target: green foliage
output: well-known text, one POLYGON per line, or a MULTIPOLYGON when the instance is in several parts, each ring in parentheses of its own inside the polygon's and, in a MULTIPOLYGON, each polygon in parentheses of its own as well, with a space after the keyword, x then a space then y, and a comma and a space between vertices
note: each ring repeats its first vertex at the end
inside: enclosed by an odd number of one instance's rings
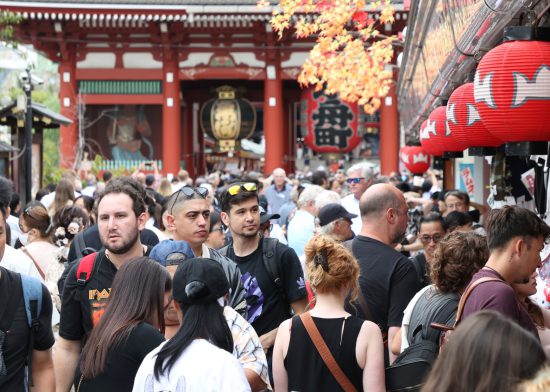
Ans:
POLYGON ((0 10, 0 41, 7 41, 13 43, 11 39, 13 35, 13 25, 19 23, 21 19, 20 16, 5 10, 0 10))
MULTIPOLYGON (((98 178, 102 170, 103 164, 103 158, 100 154, 96 154, 96 155, 92 163, 91 173, 95 175, 98 178)), ((131 174, 128 170, 123 167, 118 167, 120 168, 114 168, 109 170, 113 175, 115 177, 123 176, 127 176, 131 174)))

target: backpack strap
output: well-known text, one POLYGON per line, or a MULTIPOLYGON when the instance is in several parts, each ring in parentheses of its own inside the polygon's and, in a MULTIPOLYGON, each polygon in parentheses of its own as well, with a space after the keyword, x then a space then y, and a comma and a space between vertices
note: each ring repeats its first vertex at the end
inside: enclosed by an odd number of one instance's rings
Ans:
POLYGON ((97 254, 98 253, 94 252, 82 258, 78 265, 76 273, 77 285, 79 287, 84 287, 89 280, 92 274, 94 266, 94 262, 97 254))
POLYGON ((471 283, 470 284, 462 295, 459 303, 455 322, 454 327, 456 327, 461 320, 465 304, 470 295, 474 288, 483 283, 493 281, 504 282, 500 279, 495 277, 483 277, 471 283))
POLYGON ((27 320, 30 330, 30 336, 29 340, 27 358, 26 360, 28 369, 27 373, 29 386, 34 386, 32 378, 32 354, 34 347, 34 336, 38 333, 39 327, 39 318, 42 308, 42 285, 40 281, 27 275, 21 274, 21 280, 27 320))
POLYGON ((83 253, 86 248, 86 245, 84 239, 84 232, 79 232, 74 239, 75 247, 75 253, 77 258, 85 255, 83 253))
POLYGON ((271 279, 274 283, 278 290, 282 298, 286 301, 287 297, 280 276, 277 263, 276 253, 276 249, 279 242, 276 238, 268 237, 263 237, 263 259, 264 265, 271 279))

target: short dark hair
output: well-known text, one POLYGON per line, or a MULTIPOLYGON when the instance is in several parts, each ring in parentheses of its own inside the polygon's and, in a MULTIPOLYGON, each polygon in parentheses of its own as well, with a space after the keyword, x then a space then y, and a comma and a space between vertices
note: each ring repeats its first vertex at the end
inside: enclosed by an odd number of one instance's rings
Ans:
POLYGON ((444 230, 446 231, 447 227, 445 222, 443 218, 439 213, 435 212, 431 212, 421 217, 419 221, 418 226, 419 230, 422 225, 423 224, 428 223, 439 222, 444 230))
POLYGON ((467 205, 469 205, 470 201, 469 195, 467 193, 457 190, 451 190, 447 192, 446 192, 444 196, 444 202, 448 197, 453 196, 464 202, 467 205))
POLYGON ((325 180, 328 180, 328 176, 326 172, 322 170, 316 170, 311 176, 311 180, 312 184, 319 185, 323 185, 325 180))
POLYGON ((11 181, 4 177, 0 176, 0 210, 4 218, 6 218, 6 210, 9 206, 11 199, 13 186, 11 181))
POLYGON ((113 174, 109 171, 104 171, 102 177, 104 182, 108 182, 113 176, 113 174))
POLYGON ((13 194, 12 192, 11 200, 9 206, 12 212, 14 212, 17 207, 20 203, 20 198, 19 194, 14 192, 13 194))
MULTIPOLYGON (((243 202, 252 198, 255 198, 259 205, 259 196, 257 191, 246 191, 245 189, 241 189, 236 195, 230 195, 226 188, 220 195, 220 207, 222 212, 228 213, 233 205, 239 204, 243 202)), ((232 185, 250 183, 250 182, 254 183, 258 186, 258 181, 250 179, 243 179, 235 181, 229 183, 228 188, 232 185)))
POLYGON ((457 228, 468 224, 473 223, 473 219, 468 213, 459 211, 451 211, 445 218, 445 224, 450 232, 457 228))
POLYGON ((130 177, 117 177, 107 184, 103 192, 99 196, 97 205, 99 205, 104 197, 109 194, 115 194, 120 193, 125 194, 130 197, 133 203, 132 208, 136 216, 136 217, 145 212, 145 190, 141 184, 136 180, 130 177))
POLYGON ((487 227, 487 239, 489 248, 491 251, 503 248, 515 237, 522 237, 535 238, 542 237, 546 243, 550 236, 550 227, 540 218, 533 212, 524 208, 516 206, 505 206, 504 208, 491 210, 488 218, 487 227))

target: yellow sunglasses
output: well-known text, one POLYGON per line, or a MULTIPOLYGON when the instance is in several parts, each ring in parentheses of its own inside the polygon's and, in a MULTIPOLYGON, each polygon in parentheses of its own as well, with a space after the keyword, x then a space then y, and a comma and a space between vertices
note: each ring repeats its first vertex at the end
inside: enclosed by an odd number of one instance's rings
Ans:
POLYGON ((234 196, 241 192, 241 190, 247 191, 249 192, 253 192, 257 191, 257 185, 254 183, 244 183, 242 184, 238 184, 231 186, 226 190, 228 191, 229 195, 234 196))

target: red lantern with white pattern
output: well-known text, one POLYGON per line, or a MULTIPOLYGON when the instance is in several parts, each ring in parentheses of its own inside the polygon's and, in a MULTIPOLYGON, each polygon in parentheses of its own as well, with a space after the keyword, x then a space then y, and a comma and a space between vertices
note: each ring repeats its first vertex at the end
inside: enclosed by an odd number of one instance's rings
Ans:
POLYGON ((461 143, 467 147, 496 147, 504 143, 488 131, 481 119, 475 103, 474 92, 474 83, 466 83, 455 90, 450 97, 447 106, 447 122, 453 136, 461 143))
MULTIPOLYGON (((433 123, 430 122, 430 127, 428 131, 428 126, 429 120, 425 120, 420 127, 420 137, 419 137, 421 145, 426 153, 436 156, 441 156, 442 152, 434 144, 430 137, 432 130, 433 123)), ((433 132, 435 132, 435 128, 433 128, 433 132)))
POLYGON ((403 146, 400 150, 400 158, 410 172, 414 175, 420 175, 424 173, 429 169, 430 165, 430 155, 425 151, 423 147, 419 146, 403 146))
POLYGON ((550 140, 550 122, 547 118, 550 111, 550 43, 538 38, 538 29, 523 26, 505 29, 505 42, 488 52, 479 63, 475 76, 474 87, 475 102, 482 120, 489 132, 505 142, 540 141, 545 142, 550 140))
POLYGON ((450 129, 447 122, 447 106, 440 106, 432 111, 428 119, 428 123, 427 127, 430 138, 436 147, 437 150, 444 152, 461 152, 467 147, 455 138, 450 129))

